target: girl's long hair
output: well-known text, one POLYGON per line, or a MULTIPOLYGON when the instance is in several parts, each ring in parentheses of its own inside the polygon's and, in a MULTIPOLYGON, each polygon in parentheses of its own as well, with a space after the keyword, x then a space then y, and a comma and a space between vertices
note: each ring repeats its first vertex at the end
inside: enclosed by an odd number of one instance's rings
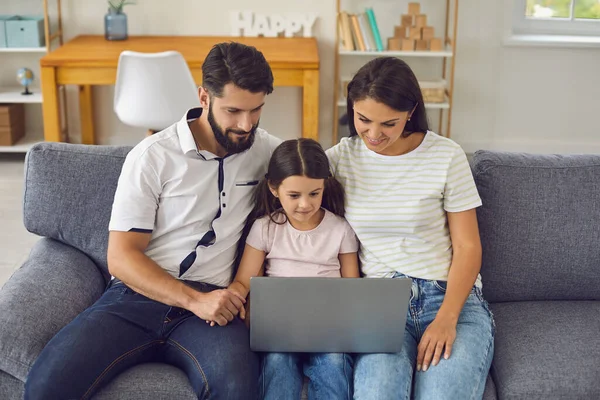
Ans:
POLYGON ((287 218, 278 199, 271 192, 270 187, 276 190, 287 177, 294 176, 303 176, 313 179, 324 179, 324 188, 321 207, 341 217, 345 215, 344 200, 344 190, 341 184, 331 174, 328 159, 321 145, 314 140, 305 138, 284 141, 273 151, 265 178, 260 181, 254 193, 254 207, 247 220, 238 247, 235 268, 239 265, 247 236, 254 222, 261 217, 268 216, 274 223, 281 224, 287 222, 287 218))

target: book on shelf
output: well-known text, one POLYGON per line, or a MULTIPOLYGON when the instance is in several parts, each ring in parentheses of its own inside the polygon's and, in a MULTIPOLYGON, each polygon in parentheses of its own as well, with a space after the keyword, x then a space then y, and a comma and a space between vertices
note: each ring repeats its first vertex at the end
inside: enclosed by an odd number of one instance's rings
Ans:
POLYGON ((350 16, 352 24, 352 31, 355 38, 355 49, 362 51, 366 51, 366 47, 362 32, 359 23, 358 16, 355 14, 351 14, 350 16))
POLYGON ((382 42, 380 32, 378 27, 373 9, 370 7, 365 10, 370 23, 370 27, 372 31, 375 40, 377 51, 384 51, 385 49, 382 42))
POLYGON ((357 16, 359 23, 359 25, 363 39, 367 51, 377 51, 374 37, 369 23, 368 18, 365 13, 362 13, 357 16))
POLYGON ((385 50, 381 37, 374 13, 372 8, 367 8, 364 13, 353 14, 345 11, 340 12, 338 19, 338 26, 340 41, 339 45, 343 50, 352 51, 356 50, 361 51, 381 51, 385 50))
POLYGON ((355 49, 355 47, 351 29, 351 25, 349 16, 347 12, 340 12, 338 20, 338 27, 340 30, 340 36, 342 48, 345 50, 349 50, 351 51, 355 49))

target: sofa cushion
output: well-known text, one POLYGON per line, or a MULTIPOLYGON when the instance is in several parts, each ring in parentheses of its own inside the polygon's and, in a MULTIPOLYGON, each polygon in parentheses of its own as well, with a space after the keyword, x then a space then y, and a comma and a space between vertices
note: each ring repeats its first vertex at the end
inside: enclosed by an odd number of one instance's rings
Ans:
POLYGON ((181 400, 196 400, 197 398, 184 372, 176 367, 165 364, 155 363, 147 363, 133 367, 125 371, 112 380, 95 395, 92 400, 144 400, 148 399, 159 400, 170 400, 174 399, 181 400))
POLYGON ((3 400, 22 400, 24 397, 24 382, 0 370, 0 398, 3 400))
POLYGON ((485 389, 483 396, 483 400, 497 400, 497 394, 495 385, 491 376, 492 375, 488 375, 486 382, 485 389))
POLYGON ((96 264, 103 269, 105 276, 109 277, 106 259, 108 236, 108 225, 115 191, 123 162, 131 147, 91 146, 45 142, 33 146, 27 154, 25 165, 24 220, 25 227, 31 232, 61 241, 74 247, 89 255, 96 264))
POLYGON ((83 253, 67 245, 51 239, 42 238, 33 248, 29 258, 13 275, 5 284, 0 292, 0 369, 24 382, 33 363, 47 343, 58 331, 101 296, 106 285, 101 273, 91 260, 83 253))
POLYGON ((533 302, 499 303, 491 305, 496 321, 495 353, 491 371, 499 398, 515 400, 522 399, 600 399, 600 345, 598 337, 600 330, 600 301, 539 301, 533 302))
POLYGON ((472 165, 474 176, 483 204, 477 211, 483 250, 482 271, 483 289, 486 299, 492 302, 530 300, 583 300, 600 299, 600 195, 600 156, 590 155, 541 155, 479 151, 473 155, 472 165))

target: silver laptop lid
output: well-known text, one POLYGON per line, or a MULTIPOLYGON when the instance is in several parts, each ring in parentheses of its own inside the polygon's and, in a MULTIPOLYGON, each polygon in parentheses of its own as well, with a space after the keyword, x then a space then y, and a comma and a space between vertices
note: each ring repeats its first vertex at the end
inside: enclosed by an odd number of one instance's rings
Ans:
POLYGON ((327 352, 372 353, 399 352, 404 339, 404 332, 411 289, 411 280, 404 278, 294 278, 254 277, 251 280, 250 301, 250 342, 252 350, 270 352, 327 352))

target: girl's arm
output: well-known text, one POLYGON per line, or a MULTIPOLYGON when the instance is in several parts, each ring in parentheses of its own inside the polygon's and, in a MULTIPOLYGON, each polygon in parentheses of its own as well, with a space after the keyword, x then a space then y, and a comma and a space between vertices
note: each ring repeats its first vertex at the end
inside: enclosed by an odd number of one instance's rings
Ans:
POLYGON ((242 258, 236 275, 233 282, 229 285, 228 289, 238 294, 244 298, 246 298, 250 290, 250 278, 254 276, 259 276, 266 256, 265 252, 254 248, 246 243, 242 258))
POLYGON ((340 263, 341 275, 344 278, 360 278, 358 259, 357 252, 352 252, 354 253, 349 253, 339 254, 338 257, 340 263))
MULTIPOLYGON (((246 298, 250 290, 250 278, 254 276, 259 276, 264 275, 263 266, 266 255, 266 253, 251 246, 246 243, 239 267, 233 282, 229 285, 228 289, 241 297, 246 298)), ((246 317, 249 312, 249 302, 247 302, 245 306, 240 309, 240 317, 242 320, 246 320, 246 317)), ((246 326, 249 326, 249 321, 246 321, 246 326)))

